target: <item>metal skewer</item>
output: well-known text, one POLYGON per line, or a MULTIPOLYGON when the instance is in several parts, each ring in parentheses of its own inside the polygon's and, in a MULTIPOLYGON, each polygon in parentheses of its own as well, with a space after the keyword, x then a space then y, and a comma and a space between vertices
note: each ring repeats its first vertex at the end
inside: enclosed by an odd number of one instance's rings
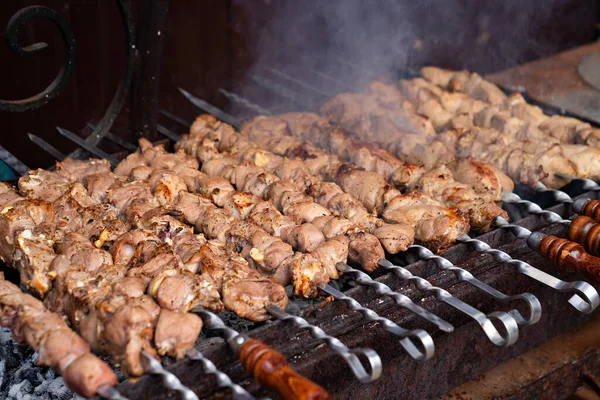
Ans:
POLYGON ((52 156, 57 160, 63 160, 67 157, 65 155, 43 139, 28 132, 28 136, 30 140, 52 156))
POLYGON ((88 143, 83 139, 78 136, 74 133, 63 128, 57 127, 58 132, 63 136, 67 138, 78 145, 82 148, 88 151, 98 157, 106 159, 113 167, 117 165, 119 161, 107 153, 88 143))
POLYGON ((531 214, 542 216, 547 222, 552 223, 559 223, 568 225, 573 221, 565 219, 557 213, 552 211, 542 209, 539 205, 533 202, 521 198, 515 193, 502 191, 501 195, 501 200, 506 203, 517 204, 525 207, 526 211, 531 214))
POLYGON ((328 393, 321 387, 290 369, 284 356, 272 348, 261 342, 240 333, 227 325, 215 314, 200 307, 196 307, 190 311, 201 316, 206 327, 221 332, 226 341, 238 356, 246 371, 252 375, 258 384, 263 385, 277 391, 282 398, 295 398, 330 399, 328 393))
POLYGON ((222 94, 229 100, 245 107, 248 109, 257 113, 260 115, 267 115, 269 116, 273 114, 268 110, 250 101, 244 97, 235 93, 226 90, 221 88, 219 91, 222 94))
POLYGON ((181 137, 180 135, 173 132, 172 132, 165 127, 159 124, 157 124, 157 131, 161 134, 174 142, 180 141, 181 137))
POLYGON ((419 290, 433 292, 436 298, 441 301, 468 315, 479 324, 490 341, 497 346, 504 347, 514 344, 518 338, 518 326, 516 321, 510 314, 503 312, 493 312, 487 315, 475 308, 453 296, 446 290, 434 286, 425 279, 414 275, 405 268, 393 264, 389 261, 384 259, 378 263, 384 269, 393 272, 398 278, 412 282, 419 290), (491 321, 492 318, 498 320, 504 327, 506 331, 505 338, 500 334, 491 321))
MULTIPOLYGON (((110 141, 114 143, 131 152, 135 152, 137 150, 137 146, 115 135, 110 132, 106 132, 104 137, 110 141)), ((88 123, 87 125, 90 129, 95 130, 97 126, 96 124, 92 123, 88 123)))
POLYGON ((380 282, 374 280, 367 274, 359 270, 352 268, 348 264, 339 262, 336 267, 339 271, 350 274, 354 277, 356 282, 362 285, 369 286, 373 288, 377 294, 385 295, 393 299, 396 304, 433 323, 438 326, 439 329, 446 332, 451 332, 455 329, 451 324, 427 310, 415 304, 411 299, 404 295, 394 291, 386 285, 380 282))
POLYGON ((255 398, 241 386, 235 383, 224 373, 218 369, 212 361, 204 356, 201 352, 194 348, 192 348, 185 354, 189 359, 201 362, 206 373, 215 375, 218 388, 229 388, 232 392, 233 398, 239 400, 254 400, 255 398))
POLYGON ((569 204, 573 202, 573 199, 566 193, 560 190, 554 189, 550 189, 544 184, 540 180, 535 183, 534 188, 538 193, 547 193, 551 195, 555 201, 565 204, 569 204))
POLYGON ((102 385, 97 389, 96 394, 100 397, 106 400, 128 400, 128 398, 120 394, 120 393, 115 387, 108 385, 102 385))
POLYGON ((377 322, 387 331, 402 338, 400 341, 401 346, 405 349, 410 356, 416 360, 423 361, 429 359, 433 356, 435 347, 433 340, 429 334, 422 329, 410 330, 401 327, 387 318, 379 316, 375 311, 363 306, 357 301, 329 285, 324 283, 319 283, 318 286, 322 291, 330 295, 336 299, 345 302, 351 310, 360 312, 366 321, 371 322, 377 322), (425 351, 421 352, 409 338, 417 339, 425 351))
POLYGON ((141 359, 143 368, 145 373, 160 376, 162 379, 165 386, 170 389, 179 392, 184 400, 199 400, 198 396, 190 389, 183 385, 179 379, 175 375, 163 368, 160 362, 155 359, 143 350, 141 359))
MULTIPOLYGON (((507 263, 515 267, 518 272, 534 279, 539 282, 560 292, 567 292, 571 291, 576 292, 569 300, 570 304, 579 311, 586 314, 590 313, 600 305, 600 298, 595 288, 586 282, 582 281, 570 282, 563 281, 543 271, 538 269, 523 261, 514 259, 506 252, 496 249, 491 248, 488 244, 480 240, 474 239, 465 234, 458 237, 458 241, 469 245, 474 248, 478 252, 491 255, 497 261, 507 263)), ((503 226, 519 233, 522 238, 527 238, 532 232, 522 227, 516 225, 512 225, 502 219, 505 223, 497 222, 498 226, 503 226)))
POLYGON ((4 147, 0 146, 0 159, 13 169, 18 175, 22 176, 27 175, 30 168, 28 167, 22 162, 13 155, 7 150, 4 147))
POLYGON ((218 108, 207 102, 193 95, 189 92, 179 87, 178 90, 193 104, 200 109, 215 116, 220 120, 235 127, 238 127, 241 121, 236 118, 229 115, 218 108))
POLYGON ((159 113, 172 120, 178 123, 184 127, 189 128, 192 124, 191 122, 187 121, 180 117, 166 110, 159 110, 159 113))
POLYGON ((358 348, 350 349, 335 337, 328 335, 320 328, 311 324, 303 318, 286 313, 285 311, 273 305, 268 305, 266 308, 270 314, 283 321, 290 321, 299 328, 308 329, 313 337, 326 342, 330 348, 344 359, 358 380, 362 383, 369 383, 376 380, 381 376, 382 370, 382 365, 380 357, 374 350, 366 348, 358 348), (370 366, 370 374, 366 371, 357 355, 363 355, 367 360, 370 366))
POLYGON ((530 293, 525 293, 509 296, 499 291, 476 278, 469 272, 461 268, 457 267, 450 261, 442 257, 436 255, 426 248, 418 245, 410 245, 408 249, 416 249, 419 257, 425 260, 429 260, 434 262, 438 268, 448 271, 453 272, 456 277, 461 281, 466 282, 498 300, 504 303, 516 300, 522 300, 526 302, 529 309, 529 318, 525 318, 519 311, 515 309, 508 311, 515 319, 519 325, 528 326, 536 323, 540 320, 542 313, 542 307, 537 297, 530 293))

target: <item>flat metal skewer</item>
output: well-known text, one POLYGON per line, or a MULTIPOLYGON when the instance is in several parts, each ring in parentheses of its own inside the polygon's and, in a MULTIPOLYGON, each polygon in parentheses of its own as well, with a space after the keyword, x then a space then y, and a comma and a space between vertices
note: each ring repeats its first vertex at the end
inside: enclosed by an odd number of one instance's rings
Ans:
POLYGON ((369 322, 378 322, 384 330, 402 338, 400 342, 401 345, 413 359, 420 361, 429 360, 434 354, 435 349, 433 340, 427 332, 421 329, 409 330, 401 327, 389 319, 378 315, 375 311, 363 306, 357 301, 329 285, 322 282, 317 285, 322 291, 330 295, 336 299, 344 302, 350 310, 357 311, 362 314, 365 320, 369 322), (411 339, 417 340, 421 345, 424 350, 423 352, 417 348, 411 339))
POLYGON ((219 91, 222 94, 229 100, 233 102, 241 105, 248 109, 253 111, 261 115, 265 115, 269 116, 273 114, 268 110, 252 102, 244 97, 240 95, 221 88, 219 91))
POLYGON ((324 389, 289 368, 285 357, 276 350, 261 342, 245 335, 226 325, 223 320, 213 313, 201 307, 196 307, 190 311, 200 315, 206 327, 219 331, 229 345, 239 358, 242 365, 246 371, 253 376, 258 383, 277 391, 281 395, 299 396, 301 392, 308 398, 330 399, 330 397, 324 389))
POLYGON ((515 193, 502 191, 501 196, 501 200, 506 203, 514 204, 524 206, 527 212, 531 214, 542 216, 547 222, 552 223, 559 223, 567 225, 571 223, 572 221, 564 218, 557 213, 552 211, 542 209, 539 205, 533 202, 521 198, 515 193))
POLYGON ((179 87, 178 90, 194 105, 198 108, 217 117, 218 119, 235 127, 239 127, 240 121, 236 118, 229 115, 218 108, 207 102, 193 95, 189 92, 179 87))
POLYGON ((355 281, 359 284, 372 287, 377 294, 384 295, 390 297, 396 304, 433 323, 441 330, 445 332, 451 332, 455 329, 451 324, 436 315, 414 303, 410 298, 398 292, 394 291, 388 286, 380 282, 374 280, 367 274, 361 271, 351 267, 345 263, 339 263, 335 265, 339 271, 346 273, 354 277, 355 281))
POLYGON ((78 136, 74 133, 63 128, 57 127, 57 129, 60 134, 94 155, 107 160, 113 167, 118 164, 118 160, 117 160, 109 154, 99 149, 95 146, 88 143, 83 139, 78 136))
POLYGON ((52 156, 57 160, 63 160, 67 157, 65 155, 43 139, 28 132, 28 136, 30 140, 52 156))
POLYGON ((407 249, 416 249, 421 259, 433 261, 436 265, 440 269, 452 272, 457 277, 459 281, 464 281, 496 299, 504 303, 519 300, 525 301, 529 310, 529 318, 525 318, 519 311, 515 309, 508 311, 515 319, 519 325, 528 326, 536 323, 540 320, 542 313, 542 307, 537 297, 530 293, 525 293, 509 296, 488 285, 480 280, 474 277, 470 272, 456 266, 448 260, 442 257, 436 255, 426 248, 418 245, 410 245, 407 249))
MULTIPOLYGON (((600 305, 600 298, 595 288, 586 282, 582 281, 570 282, 563 281, 518 259, 514 259, 507 253, 498 249, 494 249, 486 243, 480 240, 471 238, 465 234, 460 236, 456 239, 460 242, 468 244, 478 252, 491 255, 497 261, 506 263, 515 267, 518 272, 534 279, 539 282, 560 292, 567 292, 572 291, 577 292, 569 300, 570 304, 579 311, 586 314, 590 313, 600 305)), ((530 236, 532 232, 525 228, 515 225, 510 224, 503 219, 496 222, 496 225, 510 229, 518 238, 526 238, 530 236)))
POLYGON ((181 137, 181 136, 169 130, 165 127, 163 125, 157 124, 157 131, 161 134, 174 142, 180 141, 181 137))
POLYGON ((155 359, 142 349, 142 355, 141 359, 144 372, 149 374, 156 375, 161 377, 165 386, 170 389, 179 392, 184 400, 199 400, 198 396, 190 389, 183 385, 179 379, 175 375, 163 368, 160 362, 155 359))
POLYGON ((573 202, 573 198, 563 191, 555 189, 550 189, 544 184, 540 180, 535 183, 534 188, 538 193, 546 193, 551 194, 555 201, 564 204, 569 204, 573 202))
POLYGON ((504 312, 493 312, 487 315, 459 299, 453 296, 447 291, 441 288, 433 286, 430 282, 423 278, 414 275, 409 271, 403 267, 392 264, 390 261, 383 259, 378 263, 382 268, 395 274, 398 278, 412 282, 417 288, 417 289, 434 293, 435 297, 439 300, 468 315, 480 325, 488 338, 494 345, 502 347, 509 346, 515 343, 518 339, 519 332, 517 323, 513 316, 504 312), (504 327, 506 331, 505 337, 497 330, 491 320, 492 318, 498 320, 504 327))
POLYGON ((192 125, 192 123, 166 110, 161 109, 160 108, 159 113, 168 118, 178 123, 183 126, 183 127, 188 128, 192 125))
POLYGON ((23 176, 27 175, 30 169, 22 162, 13 155, 7 150, 4 147, 0 146, 0 159, 13 169, 18 175, 23 176))
POLYGON ((186 353, 186 357, 192 360, 201 362, 205 372, 211 374, 215 375, 218 388, 229 388, 232 392, 232 397, 237 400, 253 400, 256 398, 253 396, 241 386, 235 383, 224 373, 218 369, 212 361, 204 356, 201 352, 194 348, 192 348, 186 353))
POLYGON ((355 348, 351 349, 344 345, 341 341, 334 337, 326 334, 321 328, 311 324, 301 317, 292 315, 273 305, 268 305, 266 308, 270 314, 283 321, 290 321, 296 326, 303 329, 308 329, 313 337, 327 343, 330 348, 344 359, 357 379, 362 383, 370 383, 380 378, 382 371, 382 363, 380 357, 374 350, 367 348, 355 348), (367 360, 369 364, 371 372, 366 371, 357 355, 363 355, 367 360))
POLYGON ((106 400, 128 400, 128 398, 120 394, 120 393, 115 387, 108 385, 102 385, 97 389, 96 394, 100 397, 106 400))
MULTIPOLYGON (((104 137, 110 141, 120 146, 126 150, 133 152, 137 151, 137 146, 115 135, 110 132, 106 132, 105 136, 104 137)), ((95 130, 97 126, 93 123, 88 123, 87 125, 90 129, 95 130)))

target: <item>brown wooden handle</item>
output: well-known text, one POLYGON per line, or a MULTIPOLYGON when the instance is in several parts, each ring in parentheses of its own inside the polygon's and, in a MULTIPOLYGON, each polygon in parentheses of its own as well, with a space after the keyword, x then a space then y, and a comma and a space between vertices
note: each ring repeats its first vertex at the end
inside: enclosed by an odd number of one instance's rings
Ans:
POLYGON ((538 248, 541 255, 549 261, 556 267, 569 271, 579 272, 590 278, 600 282, 600 258, 594 257, 585 252, 585 249, 580 245, 563 238, 559 238, 555 236, 546 236, 541 240, 538 248))
POLYGON ((571 223, 567 235, 568 239, 583 246, 588 253, 594 256, 600 256, 600 224, 595 220, 587 216, 582 216, 575 218, 571 223))
POLYGON ((587 216, 597 221, 600 221, 600 200, 587 200, 581 208, 577 213, 581 215, 587 216))
POLYGON ((297 373, 288 367, 287 361, 283 355, 269 346, 257 340, 250 339, 241 346, 240 353, 240 361, 248 373, 252 374, 254 378, 259 384, 275 390, 284 400, 320 400, 331 399, 330 395, 323 388, 297 373))

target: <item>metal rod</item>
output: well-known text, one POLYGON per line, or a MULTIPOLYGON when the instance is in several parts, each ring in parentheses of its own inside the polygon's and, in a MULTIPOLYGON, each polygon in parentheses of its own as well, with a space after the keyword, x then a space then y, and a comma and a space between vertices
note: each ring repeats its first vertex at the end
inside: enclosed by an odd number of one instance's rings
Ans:
POLYGON ((345 263, 338 263, 336 266, 338 270, 344 273, 352 275, 359 284, 372 287, 375 291, 378 294, 387 296, 393 299, 396 304, 409 310, 415 314, 435 324, 440 330, 447 332, 451 332, 455 329, 451 324, 427 310, 417 305, 405 295, 394 291, 388 286, 380 282, 374 280, 367 274, 361 271, 351 267, 345 263))
POLYGON ((328 335, 320 328, 311 324, 303 318, 286 313, 285 311, 273 305, 269 305, 265 308, 272 315, 283 321, 290 321, 299 328, 308 329, 313 337, 327 343, 330 348, 344 359, 358 380, 362 383, 369 383, 376 380, 381 376, 382 370, 382 363, 380 357, 374 350, 367 348, 358 348, 350 349, 335 337, 328 335), (363 355, 367 360, 370 366, 371 373, 366 371, 357 355, 363 355))
POLYGON ((540 181, 537 181, 535 185, 534 184, 534 189, 539 193, 547 193, 553 196, 555 201, 565 204, 569 204, 573 202, 573 198, 563 191, 555 189, 550 189, 540 181))
POLYGON ((271 111, 264 108, 240 95, 221 88, 219 91, 222 94, 229 100, 233 102, 237 103, 259 114, 268 116, 272 115, 271 111))
POLYGON ((30 140, 52 156, 57 160, 63 160, 67 157, 65 155, 43 139, 28 132, 28 136, 30 140))
POLYGON ((384 259, 378 263, 384 269, 392 272, 401 279, 406 280, 411 282, 420 290, 434 293, 435 297, 439 300, 447 304, 464 313, 476 321, 482 328, 487 337, 494 345, 502 347, 514 344, 518 338, 518 326, 513 316, 504 312, 493 312, 487 315, 475 308, 453 296, 447 291, 441 288, 434 286, 425 279, 414 275, 405 268, 393 264, 389 261, 384 259), (492 318, 498 320, 504 327, 506 331, 505 337, 501 335, 492 322, 492 318))
POLYGON ((176 142, 180 140, 181 139, 180 135, 173 132, 172 132, 162 125, 158 124, 157 125, 157 131, 161 134, 174 142, 176 142))
POLYGON ((128 400, 126 396, 121 395, 119 391, 115 388, 109 385, 102 385, 97 389, 96 394, 102 398, 108 400, 128 400))
POLYGON ((600 191, 600 185, 594 181, 590 179, 582 178, 580 178, 568 175, 561 173, 555 173, 556 176, 565 179, 581 183, 583 186, 583 190, 598 191, 600 191))
POLYGON ((57 127, 58 132, 63 136, 67 138, 84 149, 97 157, 106 159, 113 167, 117 165, 119 161, 107 153, 99 149, 93 145, 86 142, 86 141, 75 134, 63 128, 57 127))
POLYGON ((159 113, 172 120, 178 123, 184 127, 189 128, 192 124, 191 122, 187 121, 180 117, 166 110, 161 109, 160 108, 159 113))
POLYGON ((522 300, 526 302, 529 309, 529 318, 523 317, 521 313, 515 309, 508 311, 515 319, 519 325, 528 326, 536 323, 540 320, 542 313, 542 307, 537 297, 530 293, 525 293, 509 296, 499 291, 474 277, 470 272, 456 266, 448 260, 442 257, 435 255, 425 247, 417 245, 410 245, 408 249, 416 249, 419 257, 425 260, 429 260, 434 262, 438 268, 452 272, 457 277, 459 281, 464 281, 496 299, 504 303, 518 300, 522 300))
POLYGON ((178 90, 195 106, 203 111, 211 114, 218 118, 218 119, 235 127, 238 127, 241 121, 220 110, 220 109, 205 101, 193 95, 187 91, 179 87, 178 90))
POLYGON ((416 360, 423 361, 429 359, 433 356, 435 348, 433 340, 429 334, 422 329, 410 330, 401 327, 387 318, 379 316, 375 311, 363 306, 354 299, 346 295, 329 285, 324 283, 319 283, 318 286, 321 290, 338 300, 345 302, 351 310, 360 312, 368 322, 378 322, 384 330, 402 338, 400 341, 401 346, 405 349, 410 356, 416 360), (418 340, 425 352, 420 351, 410 338, 418 340))
POLYGON ((521 198, 515 193, 502 191, 501 195, 501 200, 506 203, 515 204, 519 205, 524 206, 527 212, 531 214, 542 216, 547 222, 552 223, 559 223, 568 225, 573 221, 565 219, 557 213, 552 211, 547 210, 543 210, 539 205, 533 202, 521 198))
POLYGON ((27 175, 30 169, 24 163, 19 160, 7 150, 4 147, 0 146, 0 159, 12 168, 18 174, 22 176, 27 175))
POLYGON ((232 392, 233 398, 239 400, 254 400, 255 398, 241 386, 235 383, 224 373, 218 369, 212 361, 204 356, 201 352, 194 348, 191 348, 186 354, 187 357, 192 360, 201 362, 205 372, 206 373, 215 375, 217 386, 220 388, 229 388, 232 392))
POLYGON ((272 67, 268 67, 267 69, 274 74, 290 82, 294 83, 311 91, 318 95, 327 99, 330 95, 313 86, 309 84, 292 77, 291 76, 272 67))
MULTIPOLYGON (((456 239, 460 242, 468 244, 478 252, 491 255, 497 261, 507 263, 515 267, 518 272, 534 279, 539 282, 560 292, 577 292, 569 300, 570 304, 579 311, 583 313, 588 314, 598 307, 600 303, 600 298, 595 288, 586 282, 582 281, 570 282, 563 281, 543 271, 538 269, 523 261, 514 259, 507 253, 500 250, 491 248, 488 244, 480 240, 470 238, 468 235, 461 235, 456 239)), ((519 237, 523 237, 527 238, 531 233, 528 229, 515 225, 510 224, 503 219, 501 220, 505 222, 498 222, 497 225, 509 228, 519 237)))
MULTIPOLYGON (((105 138, 118 145, 131 152, 135 152, 137 150, 137 146, 129 142, 128 142, 121 138, 115 135, 110 132, 106 132, 105 137, 105 138)), ((87 126, 89 126, 93 131, 96 127, 96 125, 92 123, 88 123, 87 126)))
MULTIPOLYGON (((266 89, 287 100, 302 108, 307 108, 310 106, 299 99, 296 92, 289 89, 268 78, 261 75, 255 74, 250 74, 250 78, 259 85, 266 89)), ((271 115, 270 111, 269 113, 264 115, 271 115)), ((263 114, 262 112, 259 114, 263 114)))
POLYGON ((183 385, 179 379, 175 375, 163 368, 162 364, 142 350, 141 352, 142 356, 141 359, 144 372, 149 374, 156 375, 161 377, 165 386, 169 389, 179 392, 184 400, 199 400, 198 396, 190 389, 183 385))

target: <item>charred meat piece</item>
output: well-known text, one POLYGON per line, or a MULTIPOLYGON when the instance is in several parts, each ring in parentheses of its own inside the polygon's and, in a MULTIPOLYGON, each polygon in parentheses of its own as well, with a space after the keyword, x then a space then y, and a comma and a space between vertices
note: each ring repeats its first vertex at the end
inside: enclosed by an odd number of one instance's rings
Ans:
POLYGON ((116 377, 108 365, 92 354, 88 345, 70 329, 59 316, 45 309, 42 303, 31 296, 21 292, 19 288, 11 283, 4 280, 4 276, 0 272, 0 325, 11 329, 15 340, 27 343, 31 347, 39 353, 39 363, 55 369, 64 379, 68 387, 75 392, 86 397, 92 397, 102 385, 114 386, 117 382, 116 377))

